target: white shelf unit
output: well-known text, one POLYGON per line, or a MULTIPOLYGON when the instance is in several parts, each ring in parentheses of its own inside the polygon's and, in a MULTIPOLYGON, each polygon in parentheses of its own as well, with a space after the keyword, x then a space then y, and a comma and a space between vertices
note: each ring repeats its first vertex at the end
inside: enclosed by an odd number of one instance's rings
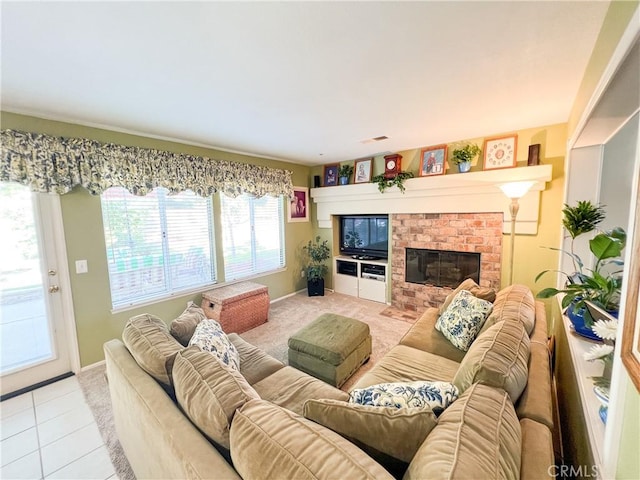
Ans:
POLYGON ((382 303, 386 303, 386 295, 388 279, 388 265, 386 260, 374 260, 358 259, 347 256, 338 256, 334 258, 333 272, 334 270, 333 283, 335 292, 382 303))

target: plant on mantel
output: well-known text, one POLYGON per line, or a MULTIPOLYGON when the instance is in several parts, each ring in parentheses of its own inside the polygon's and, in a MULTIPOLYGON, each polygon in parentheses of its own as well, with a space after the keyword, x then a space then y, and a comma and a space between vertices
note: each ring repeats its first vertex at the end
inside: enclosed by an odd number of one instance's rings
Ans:
POLYGON ((377 175, 372 178, 372 182, 378 184, 378 189, 382 194, 388 188, 395 186, 403 193, 405 192, 406 188, 404 185, 404 181, 407 179, 414 178, 414 174, 411 172, 402 171, 404 172, 398 172, 398 174, 391 178, 386 178, 384 174, 377 175))

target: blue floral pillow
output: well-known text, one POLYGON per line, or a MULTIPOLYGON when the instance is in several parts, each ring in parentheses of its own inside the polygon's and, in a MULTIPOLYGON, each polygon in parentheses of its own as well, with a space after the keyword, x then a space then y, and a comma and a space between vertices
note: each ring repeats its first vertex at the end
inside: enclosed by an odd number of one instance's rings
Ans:
POLYGON ((386 383, 374 385, 361 389, 355 389, 350 392, 349 403, 372 406, 403 408, 408 407, 416 407, 430 409, 437 415, 443 412, 452 402, 458 398, 459 392, 456 386, 447 382, 414 381, 403 383, 386 383))
POLYGON ((435 324, 435 328, 439 331, 457 348, 463 351, 467 351, 480 331, 486 319, 492 311, 493 304, 485 300, 479 299, 466 290, 461 290, 454 298, 452 302, 440 316, 435 324))
POLYGON ((205 319, 198 324, 192 337, 189 342, 189 346, 196 345, 203 351, 211 352, 214 355, 224 364, 237 371, 239 371, 240 360, 238 351, 228 338, 217 321, 212 319, 205 319))

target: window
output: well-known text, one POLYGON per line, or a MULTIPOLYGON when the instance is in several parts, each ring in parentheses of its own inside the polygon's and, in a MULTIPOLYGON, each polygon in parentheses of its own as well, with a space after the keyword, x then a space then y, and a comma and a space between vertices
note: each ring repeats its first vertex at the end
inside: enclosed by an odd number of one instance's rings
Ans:
POLYGON ((210 198, 202 198, 189 191, 170 196, 165 188, 157 188, 144 197, 131 195, 125 188, 113 187, 103 193, 101 197, 111 294, 114 308, 127 306, 209 285, 215 282, 215 273, 212 202, 210 198))
POLYGON ((284 267, 284 227, 282 202, 281 198, 266 196, 259 198, 243 195, 233 198, 221 194, 221 208, 225 281, 229 281, 250 276, 284 267))

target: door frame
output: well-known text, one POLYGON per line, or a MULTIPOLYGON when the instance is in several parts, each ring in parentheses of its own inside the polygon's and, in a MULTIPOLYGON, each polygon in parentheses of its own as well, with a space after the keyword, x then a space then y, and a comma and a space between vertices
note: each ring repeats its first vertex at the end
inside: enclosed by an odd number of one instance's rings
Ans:
MULTIPOLYGON (((67 343, 67 351, 71 370, 75 375, 79 372, 81 368, 72 293, 71 288, 69 265, 67 255, 61 204, 59 195, 55 194, 38 194, 38 208, 45 204, 51 215, 47 217, 46 221, 50 224, 54 245, 54 249, 58 265, 57 266, 58 277, 57 281, 60 287, 60 297, 62 309, 62 321, 64 325, 65 335, 64 339, 67 343)), ((42 224, 42 217, 40 221, 42 224)))

